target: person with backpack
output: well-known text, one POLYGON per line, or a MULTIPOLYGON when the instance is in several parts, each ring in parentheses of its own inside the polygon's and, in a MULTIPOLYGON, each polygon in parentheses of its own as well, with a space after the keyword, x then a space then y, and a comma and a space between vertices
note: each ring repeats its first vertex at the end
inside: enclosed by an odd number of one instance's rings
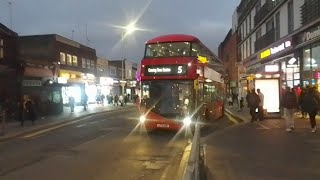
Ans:
POLYGON ((256 109, 259 107, 260 99, 258 95, 255 91, 255 89, 253 89, 248 95, 248 103, 250 111, 251 119, 251 123, 254 123, 252 122, 257 121, 257 118, 256 109))
POLYGON ((287 87, 283 99, 282 104, 284 111, 284 115, 286 122, 286 131, 288 132, 292 132, 290 131, 294 130, 294 113, 295 111, 298 107, 297 99, 295 91, 293 88, 290 91, 290 87, 287 87))
POLYGON ((311 132, 314 133, 316 132, 316 120, 315 118, 319 109, 320 103, 320 99, 316 90, 317 89, 312 88, 309 88, 306 94, 303 98, 301 103, 303 111, 308 113, 310 121, 311 127, 311 132))

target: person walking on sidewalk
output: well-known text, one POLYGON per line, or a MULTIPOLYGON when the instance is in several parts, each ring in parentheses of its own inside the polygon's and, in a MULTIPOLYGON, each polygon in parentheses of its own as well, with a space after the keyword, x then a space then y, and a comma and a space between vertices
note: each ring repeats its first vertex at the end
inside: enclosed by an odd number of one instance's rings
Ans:
POLYGON ((287 87, 286 89, 286 93, 284 94, 283 101, 282 100, 283 104, 282 104, 284 111, 284 115, 286 122, 286 130, 287 132, 291 132, 294 128, 294 113, 297 108, 298 108, 297 99, 294 89, 291 89, 290 91, 290 87, 287 87))
POLYGON ((254 89, 250 92, 252 93, 249 93, 248 98, 248 102, 250 110, 251 119, 251 123, 254 123, 252 122, 257 121, 257 117, 256 110, 258 108, 260 101, 260 97, 259 99, 258 93, 257 95, 254 89))
POLYGON ((69 104, 71 109, 71 113, 75 112, 74 111, 75 103, 75 98, 72 96, 70 96, 69 99, 69 104))
POLYGON ((303 88, 300 95, 298 100, 301 113, 302 117, 303 118, 307 118, 307 112, 304 111, 302 107, 302 101, 308 92, 308 91, 310 87, 306 86, 308 87, 303 88))
POLYGON ((308 113, 310 121, 311 127, 311 132, 314 133, 316 132, 316 122, 315 118, 317 114, 319 108, 320 102, 320 101, 319 97, 315 91, 317 91, 313 88, 309 88, 309 89, 306 94, 302 100, 302 107, 303 111, 308 113))
POLYGON ((229 107, 233 106, 233 101, 231 96, 230 95, 227 99, 229 104, 229 107))
POLYGON ((261 122, 263 120, 264 116, 264 108, 263 110, 264 102, 264 96, 262 92, 261 93, 260 89, 257 89, 258 95, 260 99, 260 102, 258 108, 258 118, 261 122))

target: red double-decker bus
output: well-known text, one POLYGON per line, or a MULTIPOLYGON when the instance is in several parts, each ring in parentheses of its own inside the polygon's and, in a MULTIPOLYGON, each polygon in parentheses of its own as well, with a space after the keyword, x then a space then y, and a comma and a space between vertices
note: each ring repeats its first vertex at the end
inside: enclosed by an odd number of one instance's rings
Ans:
POLYGON ((148 131, 158 129, 179 130, 184 126, 190 126, 199 117, 207 121, 217 119, 223 116, 224 105, 223 100, 223 87, 222 76, 215 68, 221 67, 221 63, 215 55, 197 38, 191 35, 175 34, 156 37, 146 42, 145 52, 144 57, 141 62, 141 84, 140 123, 144 124, 148 131))

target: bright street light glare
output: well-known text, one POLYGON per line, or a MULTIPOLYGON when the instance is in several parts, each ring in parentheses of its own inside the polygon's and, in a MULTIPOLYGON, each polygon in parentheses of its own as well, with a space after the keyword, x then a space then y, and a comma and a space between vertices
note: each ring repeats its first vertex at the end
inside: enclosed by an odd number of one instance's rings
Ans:
POLYGON ((127 26, 125 28, 126 34, 130 34, 139 29, 136 27, 134 22, 132 23, 131 23, 127 26))

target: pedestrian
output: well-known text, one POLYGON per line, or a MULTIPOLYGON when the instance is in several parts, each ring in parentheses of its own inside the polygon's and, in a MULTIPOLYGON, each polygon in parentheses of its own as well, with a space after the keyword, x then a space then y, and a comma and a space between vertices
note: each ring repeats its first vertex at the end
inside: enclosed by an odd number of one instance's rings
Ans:
POLYGON ((251 119, 251 123, 254 123, 252 122, 257 121, 257 118, 256 109, 259 107, 260 99, 258 95, 258 93, 257 95, 254 89, 250 92, 252 93, 249 93, 248 98, 248 102, 250 110, 251 119))
POLYGON ((244 107, 244 98, 242 96, 240 99, 240 113, 244 107))
POLYGON ((83 94, 83 100, 82 98, 83 103, 82 101, 84 109, 85 110, 87 110, 88 106, 88 97, 86 93, 83 94))
POLYGON ((263 120, 264 116, 264 108, 263 110, 264 102, 264 96, 260 89, 257 89, 258 95, 260 99, 260 102, 258 108, 258 118, 261 122, 263 120))
POLYGON ((302 101, 307 93, 309 88, 308 86, 304 88, 303 88, 299 97, 298 101, 300 108, 302 118, 307 118, 307 112, 304 111, 302 107, 302 101))
POLYGON ((228 99, 229 107, 233 106, 233 101, 231 96, 229 96, 228 99))
POLYGON ((119 101, 121 106, 124 106, 124 96, 122 95, 119 96, 119 101))
POLYGON ((74 111, 75 102, 75 98, 72 96, 70 96, 69 99, 69 104, 71 109, 71 113, 75 112, 74 111))
POLYGON ((290 91, 290 87, 287 87, 283 99, 283 104, 282 104, 284 111, 284 115, 286 122, 286 131, 288 132, 292 132, 290 131, 294 130, 294 115, 295 111, 297 108, 298 107, 296 94, 294 89, 292 88, 290 91))
POLYGON ((310 121, 311 127, 311 132, 314 133, 316 132, 316 122, 315 118, 319 109, 320 101, 319 97, 315 91, 317 91, 313 88, 309 88, 305 96, 303 97, 302 102, 302 107, 303 111, 308 113, 310 121))
POLYGON ((24 114, 21 122, 21 126, 24 126, 24 121, 27 120, 31 120, 33 125, 36 118, 35 110, 34 105, 32 101, 31 97, 30 97, 27 95, 25 95, 24 98, 23 108, 24 110, 23 114, 24 114))
POLYGON ((127 96, 126 94, 124 97, 124 105, 127 105, 129 98, 128 94, 127 96))
POLYGON ((118 106, 119 101, 118 103, 119 100, 119 97, 117 93, 114 98, 114 105, 118 106))

